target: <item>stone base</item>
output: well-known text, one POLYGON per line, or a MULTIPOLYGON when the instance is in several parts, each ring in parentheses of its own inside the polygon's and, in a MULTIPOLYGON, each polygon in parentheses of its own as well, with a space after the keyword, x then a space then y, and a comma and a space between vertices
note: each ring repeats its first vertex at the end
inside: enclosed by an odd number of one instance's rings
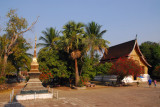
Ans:
POLYGON ((44 99, 53 98, 53 94, 51 93, 45 93, 41 94, 24 94, 16 95, 16 100, 27 100, 40 99, 44 99))
POLYGON ((43 86, 41 81, 37 78, 33 79, 30 79, 27 83, 23 90, 22 89, 21 94, 28 94, 41 93, 48 93, 48 89, 44 87, 43 86))

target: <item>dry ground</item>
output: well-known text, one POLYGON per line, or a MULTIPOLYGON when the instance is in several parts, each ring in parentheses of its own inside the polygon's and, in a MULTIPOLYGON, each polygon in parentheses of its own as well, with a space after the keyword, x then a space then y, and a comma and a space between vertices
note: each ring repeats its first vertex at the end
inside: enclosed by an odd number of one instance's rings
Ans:
MULTIPOLYGON (((133 86, 123 87, 115 87, 101 86, 97 86, 94 88, 88 88, 85 90, 75 90, 64 87, 57 88, 55 89, 54 87, 54 90, 59 92, 59 100, 55 99, 41 100, 36 100, 20 101, 12 104, 8 103, 9 99, 9 97, 7 100, 7 97, 9 93, 8 92, 0 93, 0 106, 11 107, 57 107, 160 107, 160 84, 159 82, 156 89, 153 85, 150 89, 147 84, 148 83, 144 83, 139 85, 141 86, 139 87, 137 87, 135 83, 133 86)), ((16 87, 19 87, 23 85, 20 85, 16 87)))

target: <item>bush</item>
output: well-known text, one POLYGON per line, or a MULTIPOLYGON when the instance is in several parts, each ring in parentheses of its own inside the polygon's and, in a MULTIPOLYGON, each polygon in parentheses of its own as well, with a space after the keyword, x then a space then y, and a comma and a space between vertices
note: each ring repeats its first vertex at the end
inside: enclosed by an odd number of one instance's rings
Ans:
POLYGON ((80 79, 78 83, 78 87, 83 87, 84 85, 84 81, 82 77, 80 77, 80 79))
POLYGON ((30 78, 29 76, 26 76, 26 82, 28 82, 30 78))
POLYGON ((6 79, 6 78, 2 76, 1 78, 0 76, 0 84, 1 84, 5 83, 6 79))
POLYGON ((132 59, 123 58, 119 58, 116 62, 114 62, 111 68, 111 70, 110 74, 113 75, 117 75, 117 83, 121 83, 121 79, 122 81, 124 77, 127 76, 131 75, 134 76, 138 76, 143 73, 141 66, 138 64, 132 59))
POLYGON ((160 65, 158 66, 156 66, 153 72, 153 76, 157 78, 160 78, 160 65))

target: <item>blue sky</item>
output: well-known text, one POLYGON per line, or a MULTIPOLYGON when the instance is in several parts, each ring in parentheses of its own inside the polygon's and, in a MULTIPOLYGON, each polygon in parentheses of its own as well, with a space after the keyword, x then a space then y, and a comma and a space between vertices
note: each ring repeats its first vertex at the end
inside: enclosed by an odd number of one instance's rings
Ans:
MULTIPOLYGON (((35 21, 37 16, 40 16, 38 21, 36 25, 34 26, 33 30, 24 34, 25 38, 34 45, 34 37, 37 33, 37 37, 42 36, 42 31, 49 27, 53 27, 58 30, 62 30, 63 25, 67 23, 68 21, 73 20, 76 22, 82 22, 86 24, 89 22, 94 21, 101 25, 102 25, 102 30, 106 29, 108 31, 104 34, 103 38, 111 42, 112 43, 108 45, 111 46, 124 42, 134 39, 137 33, 138 37, 138 43, 140 44, 143 42, 147 41, 160 42, 160 0, 0 0, 0 27, 4 29, 5 25, 6 18, 5 16, 9 9, 17 9, 18 15, 24 17, 28 22, 30 26, 33 21, 35 21)), ((34 50, 32 48, 31 52, 34 50)))

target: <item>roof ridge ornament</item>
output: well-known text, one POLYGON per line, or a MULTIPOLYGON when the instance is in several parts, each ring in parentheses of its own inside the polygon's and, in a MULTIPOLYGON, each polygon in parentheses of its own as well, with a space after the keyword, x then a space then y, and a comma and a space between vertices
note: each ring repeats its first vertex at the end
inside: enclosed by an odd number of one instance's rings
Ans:
POLYGON ((136 36, 135 40, 137 40, 137 33, 136 36))

